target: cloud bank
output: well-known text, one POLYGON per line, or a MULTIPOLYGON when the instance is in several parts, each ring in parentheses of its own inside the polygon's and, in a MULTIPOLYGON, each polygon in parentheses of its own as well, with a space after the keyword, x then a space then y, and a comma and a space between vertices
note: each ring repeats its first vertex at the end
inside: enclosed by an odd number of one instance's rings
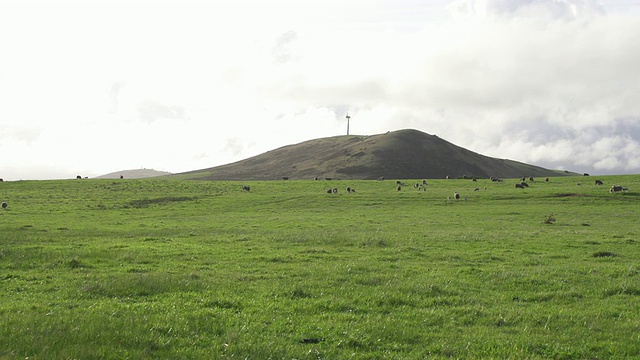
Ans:
POLYGON ((0 61, 0 153, 0 177, 7 179, 74 177, 78 173, 94 176, 118 170, 141 167, 174 172, 194 170, 237 161, 287 144, 346 133, 346 112, 351 116, 350 133, 365 135, 406 128, 421 130, 485 155, 516 160, 555 169, 602 174, 640 173, 640 104, 635 100, 640 90, 636 66, 640 61, 640 10, 624 1, 560 0, 535 0, 379 1, 308 2, 143 2, 120 3, 39 3, 38 7, 0 2, 0 11, 13 15, 0 28, 21 36, 0 39, 6 54, 0 61))

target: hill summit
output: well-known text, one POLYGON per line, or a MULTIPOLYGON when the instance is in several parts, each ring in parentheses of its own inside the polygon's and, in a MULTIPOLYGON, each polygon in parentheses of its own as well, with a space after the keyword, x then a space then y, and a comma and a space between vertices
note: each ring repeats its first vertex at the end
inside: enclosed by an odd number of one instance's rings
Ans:
POLYGON ((208 180, 255 180, 332 178, 351 179, 377 179, 381 177, 392 179, 403 179, 473 177, 486 178, 490 177, 509 178, 526 176, 543 177, 573 174, 563 171, 553 170, 505 159, 499 159, 481 155, 450 143, 434 135, 411 129, 407 129, 369 136, 347 135, 322 138, 286 146, 240 161, 215 167, 178 174, 180 178, 208 180))

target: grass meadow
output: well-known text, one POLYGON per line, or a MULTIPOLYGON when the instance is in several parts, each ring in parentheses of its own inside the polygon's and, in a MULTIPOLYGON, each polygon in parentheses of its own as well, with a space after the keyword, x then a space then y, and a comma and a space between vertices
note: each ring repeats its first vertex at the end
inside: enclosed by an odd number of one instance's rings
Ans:
POLYGON ((0 199, 9 205, 0 211, 0 359, 456 359, 492 358, 507 359, 640 359, 640 175, 536 179, 528 189, 515 189, 516 180, 430 180, 426 192, 412 187, 418 180, 403 180, 408 184, 397 192, 396 181, 194 181, 165 179, 20 181, 0 183, 0 199), (608 190, 612 184, 627 186, 630 192, 610 194, 608 190), (461 200, 453 200, 454 191, 461 193, 461 200), (603 186, 593 185, 596 178, 605 182, 603 186), (325 192, 336 186, 338 194, 325 192))

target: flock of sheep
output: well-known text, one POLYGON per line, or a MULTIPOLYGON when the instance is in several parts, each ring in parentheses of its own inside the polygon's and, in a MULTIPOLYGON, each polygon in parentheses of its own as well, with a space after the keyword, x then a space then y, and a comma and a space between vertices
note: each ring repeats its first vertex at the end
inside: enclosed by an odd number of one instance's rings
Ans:
MULTIPOLYGON (((515 189, 524 189, 530 186, 527 180, 530 182, 534 182, 534 177, 522 177, 519 182, 515 184, 515 189)), ((427 180, 422 180, 422 182, 418 182, 413 185, 414 188, 418 190, 426 191, 428 185, 427 180)), ((612 185, 609 192, 613 193, 618 192, 628 191, 628 188, 617 185, 612 185)), ((396 180, 396 191, 400 191, 407 185, 404 181, 396 180)), ((339 191, 337 187, 326 189, 326 193, 331 194, 337 194, 339 191)), ((456 191, 453 195, 453 199, 458 200, 462 199, 460 193, 456 191)), ((353 188, 347 186, 346 191, 348 193, 354 193, 357 191, 353 188)), ((502 182, 503 179, 492 177, 489 179, 494 182, 502 182)), ((243 191, 250 191, 250 188, 247 184, 242 186, 243 191)), ((595 180, 595 185, 600 186, 604 184, 601 180, 595 180)), ((471 181, 477 182, 477 178, 473 177, 471 181)), ((451 201, 452 197, 447 197, 447 202, 451 201)), ((480 188, 475 188, 474 191, 480 191, 480 188)), ((549 178, 545 178, 545 182, 549 182, 549 178)), ((382 176, 378 181, 385 180, 382 176)), ((468 195, 463 198, 468 201, 468 195)), ((288 177, 283 177, 284 180, 288 180, 288 177)), ((331 180, 331 178, 327 178, 324 180, 331 180)), ((581 183, 577 183, 576 185, 581 185, 581 183)), ((313 179, 318 181, 318 178, 313 179)))

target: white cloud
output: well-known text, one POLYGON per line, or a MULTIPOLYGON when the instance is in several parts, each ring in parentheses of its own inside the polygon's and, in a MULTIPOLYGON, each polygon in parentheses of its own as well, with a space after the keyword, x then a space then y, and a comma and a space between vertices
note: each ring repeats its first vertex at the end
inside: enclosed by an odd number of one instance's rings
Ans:
POLYGON ((0 174, 4 179, 74 177, 77 172, 93 176, 117 170, 142 167, 175 172, 204 168, 240 160, 287 144, 346 133, 346 111, 351 115, 351 134, 371 134, 406 128, 416 128, 486 155, 534 163, 542 166, 597 173, 640 172, 637 155, 640 141, 637 65, 640 61, 640 24, 638 7, 625 1, 555 0, 360 1, 356 0, 314 2, 272 1, 96 2, 0 2, 0 13, 8 14, 0 25, 0 33, 18 34, 0 38, 0 153, 13 155, 0 158, 0 174))

